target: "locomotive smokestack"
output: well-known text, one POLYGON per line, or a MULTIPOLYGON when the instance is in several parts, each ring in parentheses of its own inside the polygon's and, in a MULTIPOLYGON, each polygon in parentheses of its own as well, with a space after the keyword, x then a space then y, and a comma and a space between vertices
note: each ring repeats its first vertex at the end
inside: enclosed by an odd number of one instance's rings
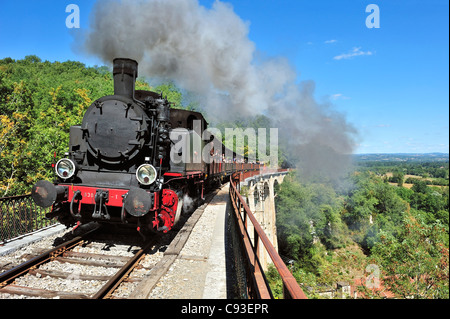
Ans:
POLYGON ((134 98, 135 85, 135 81, 138 75, 138 63, 134 60, 122 58, 117 58, 113 60, 114 93, 116 95, 121 95, 126 96, 130 98, 134 98))

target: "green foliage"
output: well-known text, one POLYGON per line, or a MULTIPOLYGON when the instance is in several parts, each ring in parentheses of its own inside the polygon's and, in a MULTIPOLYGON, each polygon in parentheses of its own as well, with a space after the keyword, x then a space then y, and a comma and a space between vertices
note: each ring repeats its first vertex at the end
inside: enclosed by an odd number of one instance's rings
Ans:
POLYGON ((399 170, 395 172, 394 171, 392 178, 390 178, 389 182, 396 183, 397 183, 399 187, 403 187, 404 177, 405 173, 400 170, 399 170))
POLYGON ((421 178, 427 178, 426 183, 432 185, 448 186, 449 174, 449 165, 448 154, 441 154, 443 155, 438 157, 428 156, 416 157, 410 158, 407 156, 392 155, 391 157, 376 161, 371 160, 365 161, 360 160, 356 162, 357 169, 360 171, 365 171, 369 170, 374 173, 381 175, 392 172, 393 176, 388 179, 391 183, 400 183, 399 186, 402 186, 402 182, 407 183, 414 183, 421 178), (414 177, 408 177, 404 179, 405 175, 413 175, 414 177), (396 161, 391 159, 398 157, 396 161))
POLYGON ((0 175, 0 196, 17 195, 29 192, 31 185, 41 178, 52 179, 51 164, 55 153, 60 158, 67 150, 70 126, 81 123, 84 112, 92 101, 104 95, 113 94, 112 76, 108 73, 101 72, 96 68, 87 68, 84 64, 72 61, 51 63, 36 56, 28 56, 21 60, 15 61, 9 58, 0 60, 0 92, 1 140, 0 165, 2 169, 0 175))
POLYGON ((277 228, 279 240, 279 245, 281 253, 299 262, 302 267, 312 272, 317 271, 322 261, 316 253, 317 248, 313 242, 319 241, 329 249, 333 249, 341 247, 345 244, 345 235, 346 228, 340 217, 340 212, 342 208, 342 203, 336 195, 333 189, 323 184, 314 184, 304 185, 299 183, 292 172, 284 180, 283 184, 280 185, 275 201, 277 212, 277 228))
MULTIPOLYGON (((296 281, 300 283, 302 289, 307 296, 307 297, 311 299, 318 298, 317 291, 318 284, 314 275, 305 271, 304 270, 293 265, 289 265, 288 267, 294 277, 296 281)), ((275 267, 271 264, 268 269, 265 273, 267 279, 269 283, 270 288, 275 299, 284 299, 283 290, 283 285, 281 277, 275 267)))
MULTIPOLYGON (((304 290, 311 297, 317 297, 323 284, 329 286, 339 281, 349 282, 363 275, 367 265, 374 264, 380 267, 382 280, 399 297, 412 296, 416 298, 448 298, 449 198, 449 187, 433 187, 421 179, 410 189, 401 186, 402 172, 398 167, 389 167, 389 171, 398 172, 396 185, 389 184, 386 179, 372 171, 372 167, 367 166, 354 172, 344 184, 353 185, 346 190, 338 190, 319 183, 304 182, 291 173, 276 189, 277 228, 279 249, 281 254, 294 261, 293 268, 300 269, 310 277, 303 277, 304 290)), ((435 162, 432 166, 420 161, 420 168, 441 167, 445 166, 445 162, 435 162)), ((280 288, 280 283, 272 276, 273 284, 277 292, 280 288)), ((378 291, 366 291, 366 296, 377 297, 378 291)))
MULTIPOLYGON (((399 231, 403 214, 409 210, 409 204, 398 193, 395 187, 383 182, 381 178, 367 172, 368 173, 356 174, 353 177, 355 187, 349 194, 345 203, 345 209, 343 218, 348 226, 352 231, 351 235, 353 239, 365 249, 370 249, 378 240, 379 230, 382 229, 394 235, 399 231)), ((407 198, 408 192, 402 194, 407 198)))
POLYGON ((438 221, 431 224, 425 223, 411 214, 405 214, 403 222, 403 226, 400 233, 395 237, 389 234, 382 232, 380 237, 381 241, 375 245, 372 251, 373 261, 382 267, 382 272, 385 283, 393 293, 403 298, 409 297, 418 298, 449 298, 448 282, 449 276, 449 270, 448 227, 438 221))

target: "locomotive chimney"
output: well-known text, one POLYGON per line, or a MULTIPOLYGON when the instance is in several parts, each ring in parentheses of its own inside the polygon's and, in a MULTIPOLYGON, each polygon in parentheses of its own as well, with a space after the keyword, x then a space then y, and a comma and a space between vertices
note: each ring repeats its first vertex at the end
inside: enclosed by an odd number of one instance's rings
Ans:
POLYGON ((138 75, 138 63, 134 60, 122 58, 117 58, 113 60, 114 93, 116 95, 121 95, 126 96, 130 98, 134 98, 135 85, 135 81, 138 75))

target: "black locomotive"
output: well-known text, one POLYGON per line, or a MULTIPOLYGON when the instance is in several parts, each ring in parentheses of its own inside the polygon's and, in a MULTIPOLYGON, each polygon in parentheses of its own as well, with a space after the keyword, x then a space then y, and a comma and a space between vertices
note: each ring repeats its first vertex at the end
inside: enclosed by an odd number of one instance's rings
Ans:
POLYGON ((245 163, 244 159, 233 152, 225 152, 225 147, 210 134, 205 134, 208 125, 201 113, 171 108, 170 103, 161 95, 155 92, 135 90, 135 83, 138 73, 138 63, 133 60, 120 58, 113 61, 114 95, 103 97, 97 100, 87 109, 81 125, 70 127, 69 152, 55 164, 56 180, 52 183, 48 181, 39 181, 32 187, 32 197, 38 206, 53 208, 47 217, 54 217, 67 226, 94 221, 121 224, 135 227, 139 232, 152 231, 167 232, 175 225, 180 216, 185 196, 193 198, 203 197, 205 187, 218 181, 237 170, 259 169, 259 165, 245 163), (223 154, 229 154, 227 159, 223 154))

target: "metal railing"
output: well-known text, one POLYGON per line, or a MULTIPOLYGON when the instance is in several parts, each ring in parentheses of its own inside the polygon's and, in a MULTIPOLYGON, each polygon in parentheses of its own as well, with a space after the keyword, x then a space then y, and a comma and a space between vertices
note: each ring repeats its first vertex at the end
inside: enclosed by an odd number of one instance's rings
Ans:
POLYGON ((247 280, 249 297, 257 299, 273 299, 272 293, 259 260, 260 241, 269 255, 283 282, 283 293, 285 299, 308 299, 286 266, 251 211, 243 198, 239 192, 240 173, 235 173, 230 178, 230 196, 232 204, 241 234, 241 242, 245 252, 247 268, 247 280), (254 232, 253 243, 248 233, 247 225, 249 221, 252 223, 254 232))
POLYGON ((37 206, 32 199, 30 194, 26 195, 0 198, 0 244, 5 242, 12 238, 20 236, 56 223, 56 220, 49 220, 45 218, 45 214, 50 211, 50 208, 45 209, 37 206))

